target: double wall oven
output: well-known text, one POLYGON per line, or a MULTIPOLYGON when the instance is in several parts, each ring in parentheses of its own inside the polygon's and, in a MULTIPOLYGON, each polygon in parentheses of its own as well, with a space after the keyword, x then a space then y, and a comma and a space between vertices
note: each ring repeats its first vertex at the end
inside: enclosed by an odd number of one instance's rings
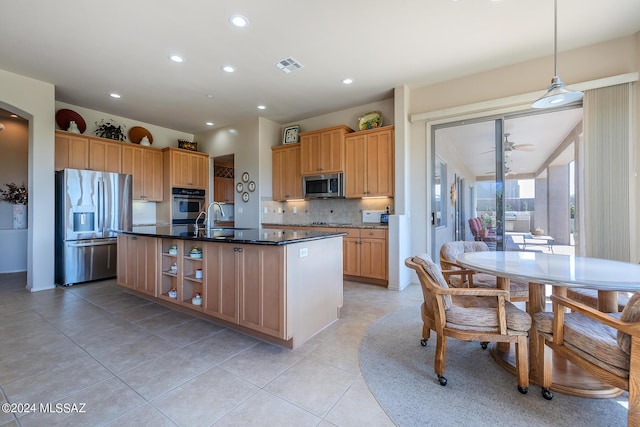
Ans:
POLYGON ((194 224, 199 214, 205 207, 205 190, 185 188, 172 188, 172 224, 194 224))

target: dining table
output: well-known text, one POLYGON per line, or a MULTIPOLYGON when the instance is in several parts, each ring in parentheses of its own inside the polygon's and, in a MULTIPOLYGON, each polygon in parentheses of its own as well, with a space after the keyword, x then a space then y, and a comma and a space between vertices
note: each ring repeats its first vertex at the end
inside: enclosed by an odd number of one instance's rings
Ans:
MULTIPOLYGON (((546 311, 547 301, 546 296, 547 284, 551 287, 553 294, 565 296, 567 287, 582 287, 598 290, 598 310, 605 312, 617 312, 617 291, 640 291, 640 264, 605 259, 537 252, 513 251, 485 251, 464 253, 457 257, 457 262, 465 268, 497 276, 497 287, 508 291, 510 279, 523 279, 529 282, 529 300, 526 305, 527 312, 532 316, 541 311, 546 311)), ((619 396, 623 391, 600 381, 558 355, 552 353, 552 383, 551 390, 575 396, 593 398, 609 398, 619 396)), ((530 381, 535 384, 542 384, 542 366, 545 351, 552 351, 548 348, 537 348, 536 339, 529 339, 529 355, 530 381)), ((491 349, 492 355, 496 361, 506 368, 515 372, 515 362, 513 348, 496 343, 491 349)))

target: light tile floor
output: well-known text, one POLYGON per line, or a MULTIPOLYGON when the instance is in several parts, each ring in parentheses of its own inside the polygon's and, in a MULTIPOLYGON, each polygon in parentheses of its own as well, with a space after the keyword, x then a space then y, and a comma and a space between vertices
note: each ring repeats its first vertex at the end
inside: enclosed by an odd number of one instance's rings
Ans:
POLYGON ((170 309, 126 292, 110 280, 34 293, 25 291, 25 274, 0 274, 0 402, 39 404, 62 403, 62 412, 79 409, 75 404, 85 404, 83 413, 26 413, 12 415, 0 412, 0 426, 54 426, 58 425, 167 426, 251 425, 270 426, 384 426, 393 425, 367 388, 359 369, 358 352, 361 339, 370 324, 385 314, 404 307, 417 305, 423 300, 419 286, 412 285, 399 292, 372 285, 344 282, 344 306, 339 320, 298 349, 291 351, 265 343, 232 330, 170 309))

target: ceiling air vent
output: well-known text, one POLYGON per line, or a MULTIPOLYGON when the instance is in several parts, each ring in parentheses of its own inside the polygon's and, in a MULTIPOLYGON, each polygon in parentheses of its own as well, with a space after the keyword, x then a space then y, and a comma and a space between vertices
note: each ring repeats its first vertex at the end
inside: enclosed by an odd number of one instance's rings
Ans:
POLYGON ((277 68, 288 74, 303 68, 303 65, 293 58, 291 57, 282 59, 275 64, 277 68))

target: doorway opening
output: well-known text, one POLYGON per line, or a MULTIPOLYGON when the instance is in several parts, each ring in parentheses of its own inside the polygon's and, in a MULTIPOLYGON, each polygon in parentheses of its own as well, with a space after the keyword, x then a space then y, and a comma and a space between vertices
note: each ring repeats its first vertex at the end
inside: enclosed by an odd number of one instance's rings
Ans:
POLYGON ((548 112, 531 112, 447 123, 432 127, 432 207, 432 253, 437 254, 443 243, 455 240, 470 240, 483 241, 493 250, 535 251, 574 254, 576 239, 574 220, 581 213, 576 208, 575 175, 579 160, 576 153, 582 141, 582 106, 573 106, 548 112), (433 200, 439 194, 439 200, 433 200))

